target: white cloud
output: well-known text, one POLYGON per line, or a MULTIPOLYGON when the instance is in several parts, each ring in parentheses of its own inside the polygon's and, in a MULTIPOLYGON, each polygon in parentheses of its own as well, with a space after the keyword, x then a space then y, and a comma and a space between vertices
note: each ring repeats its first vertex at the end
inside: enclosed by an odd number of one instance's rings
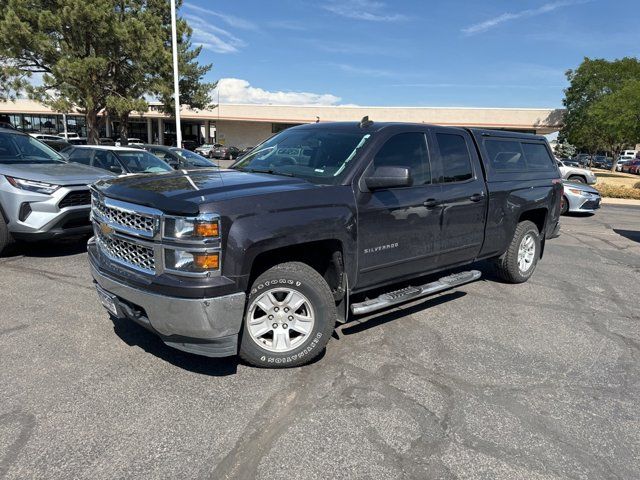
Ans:
POLYGON ((213 26, 202 19, 193 15, 188 14, 183 17, 187 19, 193 31, 192 42, 197 45, 201 45, 205 49, 221 54, 234 53, 247 44, 244 41, 234 35, 230 32, 221 28, 213 26))
POLYGON ((236 17, 232 15, 225 14, 206 8, 186 2, 184 3, 184 7, 199 13, 218 18, 231 27, 249 30, 255 30, 259 28, 253 23, 242 18, 236 17))
POLYGON ((389 13, 387 3, 376 0, 331 0, 326 4, 321 7, 333 13, 347 18, 367 21, 388 22, 406 20, 407 16, 396 13, 389 13))
POLYGON ((397 77, 397 73, 387 70, 364 67, 360 67, 348 64, 342 64, 338 63, 336 64, 330 64, 333 66, 348 74, 355 76, 372 77, 397 77))
POLYGON ((266 104, 297 105, 334 105, 340 102, 341 98, 331 94, 321 94, 305 92, 279 91, 269 91, 258 87, 254 87, 246 80, 234 78, 223 78, 218 81, 217 91, 213 95, 214 100, 218 101, 218 93, 220 103, 266 104))
POLYGON ((468 35, 472 35, 482 33, 487 31, 504 23, 522 18, 527 18, 549 13, 561 8, 579 4, 586 3, 591 0, 564 0, 546 3, 537 8, 522 10, 518 12, 506 12, 487 20, 462 29, 462 32, 468 35))

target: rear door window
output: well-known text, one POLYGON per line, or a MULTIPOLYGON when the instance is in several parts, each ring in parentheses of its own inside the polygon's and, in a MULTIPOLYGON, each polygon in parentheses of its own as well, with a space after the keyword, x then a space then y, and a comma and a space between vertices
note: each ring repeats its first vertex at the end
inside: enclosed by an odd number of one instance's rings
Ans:
POLYGON ((443 179, 443 183, 449 183, 465 181, 469 180, 473 178, 473 171, 470 154, 466 140, 462 135, 443 133, 436 133, 436 139, 438 146, 442 165, 443 179))

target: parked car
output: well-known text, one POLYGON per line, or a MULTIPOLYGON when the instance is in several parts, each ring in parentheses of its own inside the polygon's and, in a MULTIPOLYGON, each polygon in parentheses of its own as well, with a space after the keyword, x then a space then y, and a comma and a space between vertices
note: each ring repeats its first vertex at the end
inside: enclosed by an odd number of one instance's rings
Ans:
POLYGON ((620 171, 624 173, 636 174, 638 173, 637 169, 640 164, 640 160, 634 159, 635 160, 630 160, 626 162, 621 166, 621 170, 620 171))
POLYGON ((244 147, 244 148, 240 150, 239 154, 237 155, 237 159, 239 159, 243 157, 248 154, 252 149, 253 151, 254 146, 249 146, 251 147, 244 147))
POLYGON ((626 164, 636 159, 634 158, 636 157, 624 156, 620 156, 616 164, 616 166, 615 170, 619 172, 621 172, 625 164, 626 164))
POLYGON ((194 150, 196 154, 197 153, 205 157, 212 158, 212 150, 215 148, 222 147, 222 145, 220 144, 211 144, 205 143, 194 150))
POLYGON ((167 163, 174 169, 210 168, 217 168, 216 164, 210 160, 194 152, 184 149, 158 145, 146 144, 141 147, 167 163))
POLYGON ((249 364, 265 367, 288 367, 302 365, 318 357, 327 345, 338 319, 345 320, 348 311, 355 315, 367 314, 479 279, 479 270, 458 271, 426 284, 419 280, 424 275, 490 258, 502 279, 516 284, 530 279, 547 240, 557 234, 562 193, 561 178, 545 137, 499 131, 469 129, 413 124, 363 122, 322 123, 293 127, 277 134, 227 170, 205 170, 100 182, 93 189, 94 238, 88 243, 88 257, 100 300, 112 316, 143 324, 171 347, 210 357, 239 354, 249 364))
POLYGON ((66 141, 72 145, 87 145, 87 138, 85 137, 69 137, 66 141))
POLYGON ((230 160, 236 159, 241 151, 237 147, 231 146, 225 146, 221 145, 212 149, 210 154, 210 158, 230 160))
POLYGON ((71 162, 79 163, 109 171, 115 174, 158 173, 166 172, 174 170, 168 164, 155 156, 144 150, 130 147, 117 147, 93 145, 91 146, 79 146, 71 147, 62 152, 65 157, 71 162))
MULTIPOLYGON (((127 138, 127 146, 136 145, 143 145, 143 143, 141 139, 134 137, 130 138, 127 138)), ((117 139, 116 141, 115 139, 115 146, 116 146, 120 147, 122 142, 121 143, 121 139, 117 139)))
POLYGON ((590 161, 591 159, 591 155, 589 154, 583 153, 575 156, 572 160, 578 163, 579 166, 589 166, 590 161))
POLYGON ((571 166, 565 162, 561 161, 557 161, 558 167, 560 171, 562 178, 570 181, 576 183, 595 184, 597 181, 597 177, 592 171, 588 169, 571 166))
POLYGON ((116 143, 114 139, 110 138, 106 138, 104 136, 103 138, 99 138, 99 144, 102 145, 111 146, 115 146, 116 143))
POLYGON ((0 252, 14 240, 38 240, 68 235, 85 234, 92 230, 89 218, 90 196, 88 185, 100 179, 111 177, 109 173, 86 166, 68 163, 55 151, 31 136, 12 129, 0 128, 0 252))
POLYGON ((50 140, 46 139, 41 141, 56 151, 59 152, 71 146, 71 144, 66 141, 62 139, 58 140, 50 140))
POLYGON ((593 213, 601 207, 601 197, 599 191, 592 187, 581 183, 574 183, 563 181, 564 188, 561 206, 561 214, 565 214, 569 212, 576 213, 593 213))
POLYGON ((191 151, 195 151, 199 144, 196 140, 187 139, 182 141, 182 148, 191 151))
POLYGON ((597 168, 607 169, 611 169, 612 165, 612 159, 603 155, 598 155, 594 157, 593 162, 593 166, 597 168))

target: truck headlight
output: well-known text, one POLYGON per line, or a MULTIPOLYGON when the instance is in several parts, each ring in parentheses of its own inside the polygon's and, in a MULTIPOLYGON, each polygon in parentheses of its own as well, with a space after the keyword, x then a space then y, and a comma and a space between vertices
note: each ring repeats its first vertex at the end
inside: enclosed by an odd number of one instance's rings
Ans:
POLYGON ((164 236, 173 239, 190 241, 191 240, 203 240, 220 238, 220 225, 218 217, 212 214, 203 214, 196 217, 166 217, 165 222, 164 236))
POLYGON ((203 273, 217 271, 220 267, 220 252, 196 252, 177 249, 165 249, 165 269, 181 273, 203 273))
POLYGON ((49 183, 22 179, 8 176, 4 176, 7 180, 13 187, 33 192, 50 195, 54 193, 61 186, 49 183))

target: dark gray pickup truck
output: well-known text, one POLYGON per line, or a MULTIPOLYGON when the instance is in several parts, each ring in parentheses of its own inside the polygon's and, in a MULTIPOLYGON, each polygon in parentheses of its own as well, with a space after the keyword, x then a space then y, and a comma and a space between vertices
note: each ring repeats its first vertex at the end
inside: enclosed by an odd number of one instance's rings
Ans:
POLYGON ((287 129, 256 147, 229 170, 198 170, 119 178, 97 183, 92 191, 92 215, 95 235, 88 245, 90 264, 100 299, 113 316, 133 320, 159 335, 168 346, 211 357, 239 354, 249 364, 267 367, 297 366, 315 359, 326 346, 337 321, 345 321, 349 314, 365 314, 479 279, 476 269, 448 275, 424 285, 420 277, 472 263, 480 259, 492 259, 500 276, 507 282, 520 283, 529 279, 544 251, 545 240, 557 234, 562 186, 554 159, 545 138, 525 134, 413 124, 375 123, 363 118, 363 122, 314 124, 287 129))

